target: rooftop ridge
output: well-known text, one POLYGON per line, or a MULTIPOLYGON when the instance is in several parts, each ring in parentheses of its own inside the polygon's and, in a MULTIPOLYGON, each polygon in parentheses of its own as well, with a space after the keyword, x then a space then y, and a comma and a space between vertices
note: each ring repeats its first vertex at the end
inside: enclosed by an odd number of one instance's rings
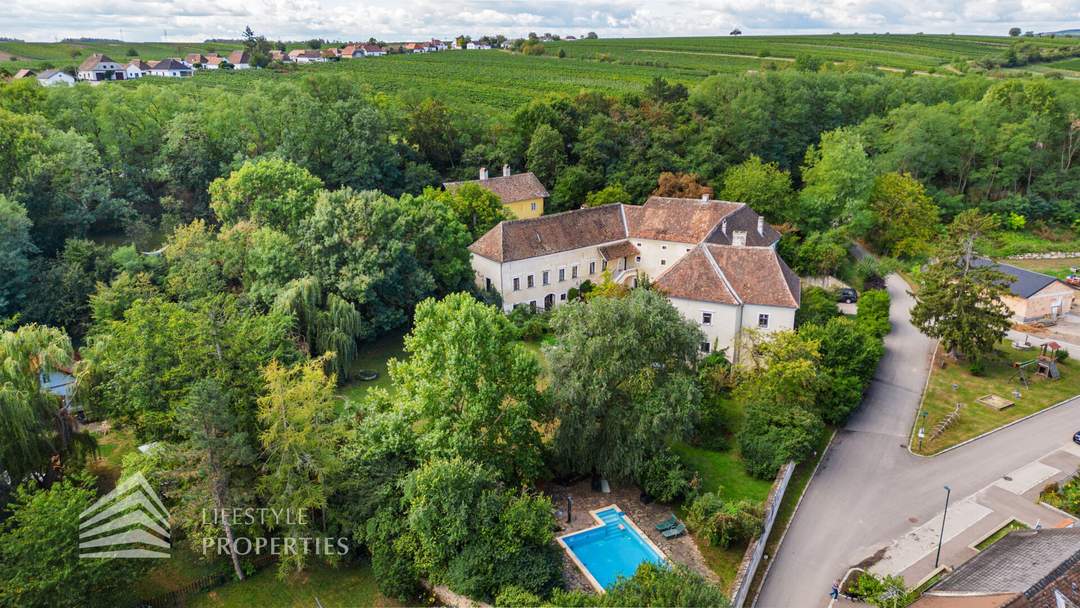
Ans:
POLYGON ((740 306, 745 303, 742 298, 730 283, 722 269, 715 259, 711 248, 703 243, 699 245, 703 250, 713 269, 740 306))

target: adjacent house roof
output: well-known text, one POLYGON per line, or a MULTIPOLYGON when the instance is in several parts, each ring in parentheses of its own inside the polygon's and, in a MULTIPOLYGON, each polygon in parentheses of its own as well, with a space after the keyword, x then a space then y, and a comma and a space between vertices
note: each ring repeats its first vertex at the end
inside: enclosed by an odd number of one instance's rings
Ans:
POLYGON ((383 52, 383 48, 378 45, 374 44, 364 44, 359 47, 366 53, 379 52, 383 52))
POLYGON ((104 54, 93 54, 80 64, 79 69, 81 71, 92 71, 97 67, 99 63, 105 62, 112 63, 117 63, 113 60, 104 54))
POLYGON ((234 65, 243 64, 250 64, 250 56, 248 52, 243 50, 238 50, 230 52, 227 59, 229 63, 234 65))
POLYGON ((628 207, 627 217, 631 234, 635 237, 696 244, 702 242, 723 219, 745 205, 738 203, 711 200, 671 198, 652 196, 640 207, 628 207))
POLYGON ((447 190, 452 191, 466 184, 476 184, 497 194, 504 204, 508 204, 521 201, 548 197, 549 193, 534 174, 529 172, 506 176, 493 177, 486 179, 455 182, 448 182, 443 184, 447 190))
POLYGON ((703 243, 655 279, 654 285, 670 296, 693 300, 731 304, 739 303, 790 308, 798 308, 800 301, 799 279, 771 247, 734 247, 703 243))
POLYGON ((172 70, 190 70, 191 68, 178 60, 170 58, 168 58, 158 62, 158 63, 154 65, 152 69, 161 71, 172 70))
POLYGON ((502 221, 482 236, 468 248, 474 253, 498 262, 506 262, 551 254, 587 246, 596 246, 623 240, 627 237, 621 204, 611 204, 598 207, 582 209, 527 219, 502 221))
POLYGON ((973 260, 973 267, 993 267, 1000 271, 1013 277, 1013 281, 1009 286, 1011 293, 1016 297, 1027 298, 1037 293, 1049 285, 1059 280, 1054 277, 1003 263, 994 262, 988 259, 980 258, 973 260))
MULTIPOLYGON (((1080 528, 1025 530, 1010 533, 943 578, 924 595, 924 599, 931 601, 956 596, 1005 596, 1030 598, 1054 585, 1058 581, 1076 574, 1080 567, 1080 528)), ((1063 582, 1056 588, 1073 599, 1080 599, 1080 594, 1063 582)), ((995 605, 1006 605, 1004 601, 995 605)), ((940 602, 932 605, 946 605, 940 602)))
POLYGON ((62 70, 53 69, 49 69, 37 74, 37 80, 47 80, 58 74, 62 73, 62 70))
POLYGON ((741 205, 738 209, 726 216, 705 240, 711 243, 726 245, 733 245, 732 236, 737 231, 742 231, 746 233, 745 246, 770 246, 781 238, 781 234, 777 231, 747 205, 741 205))
POLYGON ((36 75, 34 71, 30 69, 25 68, 17 71, 12 78, 16 80, 29 77, 36 75))
POLYGON ((219 66, 227 61, 225 58, 215 55, 206 58, 204 65, 215 65, 219 66))
POLYGON ((134 67, 141 71, 148 71, 152 68, 150 64, 140 59, 137 59, 130 62, 125 68, 134 67))
POLYGON ((289 51, 288 56, 295 59, 300 57, 307 58, 320 58, 323 56, 319 50, 305 49, 293 49, 295 50, 289 51))
POLYGON ((342 56, 353 56, 357 52, 362 50, 360 45, 354 45, 350 44, 352 45, 347 45, 341 49, 342 56))
POLYGON ((197 63, 200 64, 206 63, 207 57, 201 54, 197 53, 192 53, 185 56, 185 62, 193 65, 197 63))

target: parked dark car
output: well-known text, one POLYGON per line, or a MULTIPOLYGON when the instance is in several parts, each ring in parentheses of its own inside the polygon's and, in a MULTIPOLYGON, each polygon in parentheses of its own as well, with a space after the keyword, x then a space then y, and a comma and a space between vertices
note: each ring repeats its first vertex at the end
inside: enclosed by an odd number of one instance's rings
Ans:
POLYGON ((1073 439, 1073 441, 1078 444, 1080 444, 1080 431, 1078 431, 1074 434, 1073 439))
POLYGON ((844 303, 853 303, 857 302, 858 298, 858 294, 854 289, 850 288, 841 288, 838 293, 838 301, 844 303))

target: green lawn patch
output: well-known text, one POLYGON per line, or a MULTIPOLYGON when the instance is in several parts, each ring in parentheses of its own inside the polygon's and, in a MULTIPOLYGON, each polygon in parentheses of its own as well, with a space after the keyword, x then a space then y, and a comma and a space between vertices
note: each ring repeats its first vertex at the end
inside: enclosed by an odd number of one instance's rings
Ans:
POLYGON ((1071 229, 1067 228, 1041 229, 1038 235, 1030 231, 1015 232, 1011 231, 1000 231, 994 234, 992 238, 980 239, 976 246, 979 252, 994 258, 999 258, 1026 253, 1069 252, 1080 251, 1080 240, 1071 229))
POLYGON ((224 608, 257 606, 261 608, 308 608, 316 605, 316 599, 325 608, 364 606, 374 607, 387 606, 400 606, 397 602, 380 594, 369 564, 332 568, 321 564, 312 566, 309 571, 280 580, 276 576, 276 567, 270 566, 244 581, 233 582, 191 597, 187 604, 191 608, 224 608))
POLYGON ((405 359, 404 344, 404 332, 396 331, 387 334, 375 340, 359 345, 358 356, 352 367, 353 374, 360 370, 371 370, 377 372, 380 376, 374 381, 362 381, 354 378, 341 385, 338 390, 338 394, 355 401, 359 401, 373 387, 380 387, 392 390, 392 385, 388 372, 388 361, 392 358, 405 359))
POLYGON ((1071 267, 1080 267, 1080 257, 1076 258, 1043 259, 1025 260, 1001 260, 1011 265, 1050 275, 1063 280, 1071 273, 1071 267))
POLYGON ((153 568, 131 586, 133 593, 142 599, 150 600, 165 594, 182 588, 205 577, 227 571, 231 572, 231 565, 225 560, 209 561, 192 551, 185 545, 178 543, 173 545, 169 559, 156 560, 153 568))
POLYGON ((1008 534, 1014 531, 1028 529, 1029 527, 1023 523, 1013 519, 1008 522, 993 534, 976 545, 975 548, 981 552, 1008 534))
MULTIPOLYGON (((745 470, 741 459, 735 450, 714 451, 679 443, 671 447, 687 467, 697 472, 700 477, 702 492, 717 492, 726 500, 746 499, 759 503, 763 502, 767 497, 773 481, 753 478, 745 470)), ((724 588, 730 590, 745 552, 747 545, 736 545, 726 548, 709 545, 701 540, 696 542, 708 566, 717 576, 724 588)), ((676 512, 681 518, 685 518, 686 504, 676 512)))
POLYGON ((1039 351, 1032 349, 1023 351, 1014 349, 1009 341, 1001 341, 987 361, 984 376, 975 376, 970 371, 967 363, 950 360, 939 350, 932 366, 930 379, 913 433, 912 446, 917 453, 930 455, 1036 412, 1080 393, 1080 364, 1072 360, 1057 363, 1062 379, 1051 380, 1033 375, 1035 370, 1027 369, 1030 387, 1024 387, 1018 379, 1011 379, 1016 370, 1010 365, 1016 361, 1027 361, 1037 357, 1039 351), (1014 405, 1001 411, 976 402, 978 398, 992 394, 1013 401, 1014 405), (931 439, 935 426, 953 411, 956 403, 963 403, 959 417, 937 438, 931 439), (919 426, 925 429, 926 437, 921 448, 916 437, 919 426), (1013 389, 1021 391, 1021 398, 1013 397, 1013 389), (940 365, 942 360, 947 361, 943 370, 940 365))
POLYGON ((699 448, 684 443, 680 443, 671 447, 688 468, 699 473, 702 492, 717 492, 726 500, 735 500, 746 499, 756 502, 763 502, 767 497, 772 485, 772 480, 763 480, 752 477, 745 470, 740 456, 733 450, 721 452, 699 448))
POLYGON ((100 492, 106 493, 114 487, 122 471, 122 461, 125 456, 137 449, 137 442, 133 434, 127 430, 114 429, 107 434, 93 433, 94 438, 97 442, 97 458, 86 463, 86 470, 97 478, 97 485, 100 492))

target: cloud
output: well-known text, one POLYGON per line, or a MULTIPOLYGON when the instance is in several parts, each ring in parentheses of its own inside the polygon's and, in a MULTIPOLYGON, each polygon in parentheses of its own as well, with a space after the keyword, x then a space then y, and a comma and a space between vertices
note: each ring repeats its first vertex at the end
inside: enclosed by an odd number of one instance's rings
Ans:
POLYGON ((256 0, 234 3, 199 0, 118 0, 106 3, 89 3, 78 0, 7 0, 0 34, 45 42, 64 37, 88 36, 153 41, 160 40, 166 30, 170 41, 238 36, 246 25, 274 39, 324 38, 341 40, 375 38, 397 40, 501 33, 518 37, 532 31, 575 35, 594 30, 604 37, 722 35, 737 26, 747 34, 853 32, 917 32, 1004 34, 1012 25, 1041 31, 1066 28, 1080 21, 1080 0, 770 0, 408 0, 256 0))

